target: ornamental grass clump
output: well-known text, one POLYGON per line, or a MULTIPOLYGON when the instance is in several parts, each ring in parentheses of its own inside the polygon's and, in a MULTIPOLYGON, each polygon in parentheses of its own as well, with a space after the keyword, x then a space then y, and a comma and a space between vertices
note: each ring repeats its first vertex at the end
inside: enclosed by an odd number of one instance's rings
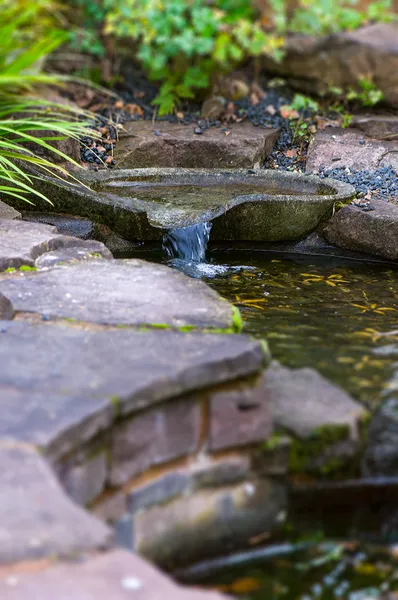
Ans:
POLYGON ((69 175, 65 169, 50 162, 51 154, 56 154, 66 161, 73 162, 73 160, 49 143, 69 137, 77 139, 86 131, 87 124, 81 120, 82 112, 65 105, 40 99, 40 88, 63 84, 61 79, 43 72, 43 63, 46 57, 66 39, 66 34, 54 26, 54 4, 46 0, 2 0, 0 4, 0 198, 11 197, 31 202, 30 198, 36 196, 48 200, 36 189, 35 181, 42 176, 50 174, 58 178, 65 178, 69 175), (43 149, 49 158, 43 158, 43 149))

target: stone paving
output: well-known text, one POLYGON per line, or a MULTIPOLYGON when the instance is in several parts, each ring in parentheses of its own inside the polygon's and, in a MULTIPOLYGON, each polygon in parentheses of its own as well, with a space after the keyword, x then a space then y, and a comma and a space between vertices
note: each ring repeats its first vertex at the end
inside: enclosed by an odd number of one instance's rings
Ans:
POLYGON ((111 550, 115 543, 113 529, 82 508, 105 490, 107 482, 118 487, 149 467, 198 452, 205 441, 204 434, 219 448, 252 444, 269 436, 270 422, 260 375, 268 359, 263 346, 247 337, 223 333, 238 331, 241 325, 237 311, 204 284, 163 266, 137 261, 115 261, 102 243, 60 235, 52 226, 9 218, 0 221, 0 403, 2 414, 0 430, 0 598, 26 598, 26 594, 45 600, 64 597, 88 598, 111 597, 168 598, 216 599, 219 595, 181 588, 134 555, 111 550), (247 401, 251 410, 223 434, 221 423, 227 410, 234 423, 234 410, 247 401), (209 425, 202 425, 208 401, 215 409, 209 425))
POLYGON ((181 125, 177 126, 167 122, 157 122, 153 124, 147 121, 134 121, 126 124, 125 129, 115 149, 115 156, 119 167, 127 169, 133 168, 152 167, 155 163, 157 167, 180 167, 213 169, 220 168, 228 168, 253 167, 263 161, 270 154, 279 134, 279 129, 270 129, 254 128, 248 123, 234 124, 228 127, 213 127, 196 134, 193 126, 181 125))
MULTIPOLYGON (((220 538, 231 548, 259 532, 277 533, 286 516, 287 498, 286 481, 273 478, 288 475, 293 437, 305 441, 324 427, 345 429, 337 451, 347 457, 357 456, 361 449, 360 428, 367 413, 353 400, 311 371, 292 372, 273 363, 263 374, 270 358, 265 345, 237 333, 242 328, 239 313, 204 284, 168 268, 138 260, 115 260, 102 242, 65 235, 50 225, 21 221, 19 213, 0 202, 0 475, 0 598, 6 600, 121 599, 133 597, 143 600, 218 600, 217 593, 182 588, 133 553, 115 549, 115 533, 122 532, 126 545, 168 568, 217 551, 220 538), (289 434, 272 440, 273 423, 289 434), (117 523, 116 530, 105 524, 105 520, 117 523), (297 396, 304 399, 297 413, 297 396), (334 406, 325 415, 324 403, 334 406)), ((349 250, 367 252, 396 261, 395 234, 398 206, 372 201, 372 210, 365 212, 350 205, 334 215, 325 232, 329 241, 349 250)), ((372 165, 386 159, 394 143, 394 121, 385 129, 379 122, 355 124, 356 129, 344 132, 320 132, 310 152, 309 169, 317 167, 325 139, 330 139, 326 157, 334 166, 343 147, 346 162, 365 160, 356 145, 365 150, 372 165), (375 136, 361 144, 359 131, 375 136)), ((250 167, 274 143, 275 131, 255 138, 245 130, 237 156, 250 167)), ((192 136, 205 157, 213 134, 221 137, 219 147, 226 143, 219 132, 192 136)), ((165 130, 151 136, 152 148, 177 145, 165 130)), ((124 219, 112 202, 102 210, 119 226, 124 219)), ((334 458, 335 440, 322 446, 327 459, 334 458)), ((144 214, 137 211, 138 229, 149 227, 144 214)), ((92 193, 88 199, 87 211, 98 205, 92 193)), ((146 142, 140 139, 130 153, 134 156, 146 142)), ((128 228, 115 227, 124 236, 128 228)), ((180 164, 177 153, 169 159, 180 164)), ((77 204, 87 199, 84 192, 77 204)))

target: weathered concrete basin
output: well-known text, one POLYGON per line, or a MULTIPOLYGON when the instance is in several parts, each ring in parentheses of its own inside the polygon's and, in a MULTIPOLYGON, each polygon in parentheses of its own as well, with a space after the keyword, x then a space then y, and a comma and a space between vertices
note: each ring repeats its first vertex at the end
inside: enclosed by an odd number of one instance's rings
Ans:
MULTIPOLYGON (((222 240, 241 240, 274 241, 297 239, 314 229, 323 217, 330 213, 335 202, 348 200, 356 194, 352 186, 330 179, 326 181, 312 175, 282 172, 261 169, 211 170, 200 169, 148 168, 110 171, 88 171, 75 173, 87 188, 74 184, 66 186, 54 181, 44 183, 44 191, 53 199, 57 211, 78 214, 103 222, 125 238, 140 241, 160 239, 164 230, 182 227, 213 220, 212 238, 222 240)), ((45 206, 40 202, 35 206, 42 210, 45 206)))

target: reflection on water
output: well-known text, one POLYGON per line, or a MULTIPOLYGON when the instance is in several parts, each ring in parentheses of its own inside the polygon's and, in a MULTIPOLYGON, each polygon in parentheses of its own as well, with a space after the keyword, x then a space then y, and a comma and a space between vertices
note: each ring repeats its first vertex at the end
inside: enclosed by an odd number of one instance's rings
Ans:
POLYGON ((345 544, 322 544, 306 550, 300 550, 287 555, 259 560, 250 560, 242 565, 226 568, 214 575, 201 579, 200 584, 206 587, 218 590, 246 600, 340 600, 395 600, 398 596, 398 563, 394 557, 394 551, 389 552, 385 549, 359 548, 354 542, 345 544))
POLYGON ((313 257, 288 258, 264 253, 241 252, 228 253, 219 252, 211 255, 215 264, 246 265, 251 268, 236 270, 232 268, 220 274, 214 273, 204 279, 221 294, 238 306, 244 319, 246 332, 268 340, 274 358, 291 367, 312 366, 356 397, 372 407, 379 401, 382 391, 388 387, 398 355, 398 269, 388 265, 360 263, 338 259, 321 259, 313 257))

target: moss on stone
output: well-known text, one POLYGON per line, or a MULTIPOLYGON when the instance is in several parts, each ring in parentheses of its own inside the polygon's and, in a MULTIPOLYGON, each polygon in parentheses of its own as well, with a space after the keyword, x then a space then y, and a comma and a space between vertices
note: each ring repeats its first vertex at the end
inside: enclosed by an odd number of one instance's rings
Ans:
MULTIPOLYGON (((312 432, 311 437, 305 440, 295 438, 292 442, 289 455, 289 472, 293 474, 298 474, 309 473, 322 475, 333 476, 344 470, 347 460, 341 457, 336 457, 326 458, 318 467, 316 464, 319 460, 322 461, 322 454, 330 447, 339 442, 349 439, 350 433, 349 425, 328 424, 318 428, 312 432)), ((352 456, 348 459, 352 462, 352 456)))
POLYGON ((18 270, 23 272, 26 271, 26 272, 33 271, 37 271, 37 268, 34 266, 25 265, 21 265, 18 270))
POLYGON ((24 272, 37 271, 37 269, 35 266, 25 265, 21 265, 21 266, 16 268, 14 267, 10 267, 4 270, 4 273, 14 273, 18 271, 20 272, 24 272))
POLYGON ((239 310, 236 306, 232 306, 232 320, 233 328, 234 332, 239 333, 240 333, 243 327, 243 320, 241 314, 239 310))
POLYGON ((116 418, 120 415, 121 409, 120 403, 120 399, 118 396, 114 395, 113 395, 108 398, 113 406, 114 410, 114 418, 116 418))
POLYGON ((263 339, 261 340, 259 340, 260 345, 264 355, 266 365, 268 365, 270 362, 272 358, 270 349, 267 341, 263 339))

